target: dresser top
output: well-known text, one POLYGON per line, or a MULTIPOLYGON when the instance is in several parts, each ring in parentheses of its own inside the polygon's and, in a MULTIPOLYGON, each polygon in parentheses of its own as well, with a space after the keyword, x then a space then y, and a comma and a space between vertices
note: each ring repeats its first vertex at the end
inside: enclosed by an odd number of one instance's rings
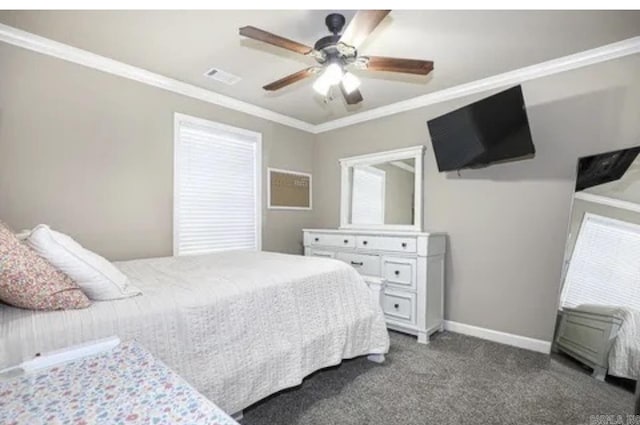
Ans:
POLYGON ((442 232, 423 232, 409 231, 387 230, 375 230, 353 229, 303 229, 304 232, 321 233, 348 234, 374 235, 389 236, 446 236, 446 233, 442 232))

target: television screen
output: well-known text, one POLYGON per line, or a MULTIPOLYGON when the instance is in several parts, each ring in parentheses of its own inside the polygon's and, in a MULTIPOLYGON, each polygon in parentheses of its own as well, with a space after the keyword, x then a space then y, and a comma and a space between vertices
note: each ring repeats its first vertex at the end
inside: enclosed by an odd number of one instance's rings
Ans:
POLYGON ((578 167, 576 185, 575 191, 581 191, 588 188, 616 180, 620 179, 634 161, 640 152, 640 146, 632 148, 609 152, 580 158, 578 162, 578 167))
POLYGON ((535 150, 532 140, 521 86, 517 86, 434 119, 427 122, 439 171, 450 171, 465 168, 485 166, 495 162, 515 159, 535 155, 535 150))

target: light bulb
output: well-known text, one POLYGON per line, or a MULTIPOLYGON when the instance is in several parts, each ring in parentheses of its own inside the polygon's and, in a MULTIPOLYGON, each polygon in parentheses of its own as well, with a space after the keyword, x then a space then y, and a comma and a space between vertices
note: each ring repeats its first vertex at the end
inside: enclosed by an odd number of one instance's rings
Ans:
POLYGON ((324 73, 317 78, 312 87, 319 94, 323 96, 327 95, 331 86, 325 77, 324 79, 324 73))
POLYGON ((341 80, 343 75, 343 71, 340 65, 334 62, 329 65, 326 69, 323 75, 326 77, 330 85, 337 85, 341 80))
POLYGON ((358 77, 357 77, 353 74, 349 72, 346 72, 342 78, 342 85, 344 89, 344 90, 347 94, 351 94, 354 91, 359 87, 361 83, 358 77))
POLYGON ((324 96, 326 96, 331 86, 336 85, 341 82, 343 74, 343 70, 339 64, 334 62, 328 65, 321 75, 317 78, 313 85, 313 89, 318 93, 324 96))

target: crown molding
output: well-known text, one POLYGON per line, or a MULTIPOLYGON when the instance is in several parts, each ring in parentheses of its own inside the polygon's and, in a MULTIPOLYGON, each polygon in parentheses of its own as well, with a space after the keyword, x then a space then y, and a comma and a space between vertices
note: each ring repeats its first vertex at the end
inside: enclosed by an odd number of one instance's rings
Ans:
POLYGON ((190 84, 96 54, 25 31, 0 23, 0 41, 40 53, 85 66, 189 97, 261 118, 308 132, 313 132, 314 125, 291 117, 190 84))
POLYGON ((625 40, 533 65, 453 87, 373 109, 321 124, 315 126, 314 130, 316 134, 399 113, 474 94, 518 84, 523 82, 606 61, 634 54, 640 53, 640 37, 634 37, 625 40))
POLYGON ((387 105, 316 125, 202 88, 84 50, 0 23, 0 41, 125 78, 250 115, 315 134, 321 133, 383 117, 466 96, 521 83, 530 80, 634 54, 640 53, 640 37, 635 37, 560 58, 544 62, 468 83, 387 105))

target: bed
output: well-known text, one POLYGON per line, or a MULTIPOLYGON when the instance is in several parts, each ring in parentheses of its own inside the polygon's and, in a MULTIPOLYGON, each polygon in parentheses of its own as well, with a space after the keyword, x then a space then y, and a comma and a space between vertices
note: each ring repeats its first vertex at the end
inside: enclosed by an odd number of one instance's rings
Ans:
POLYGON ((168 365, 206 396, 227 412, 234 413, 277 391, 300 384, 303 378, 316 370, 340 363, 344 359, 368 354, 382 355, 388 351, 389 341, 382 311, 373 300, 363 279, 353 268, 337 260, 271 253, 237 251, 200 256, 159 258, 114 263, 143 291, 143 295, 122 300, 99 302, 84 310, 39 312, 0 306, 0 369, 16 364, 36 354, 116 334, 123 340, 135 340, 168 365))
POLYGON ((640 378, 640 312, 631 308, 596 305, 583 305, 573 308, 563 308, 555 340, 556 348, 579 360, 594 370, 593 377, 603 381, 607 373, 611 375, 636 380, 640 378))

